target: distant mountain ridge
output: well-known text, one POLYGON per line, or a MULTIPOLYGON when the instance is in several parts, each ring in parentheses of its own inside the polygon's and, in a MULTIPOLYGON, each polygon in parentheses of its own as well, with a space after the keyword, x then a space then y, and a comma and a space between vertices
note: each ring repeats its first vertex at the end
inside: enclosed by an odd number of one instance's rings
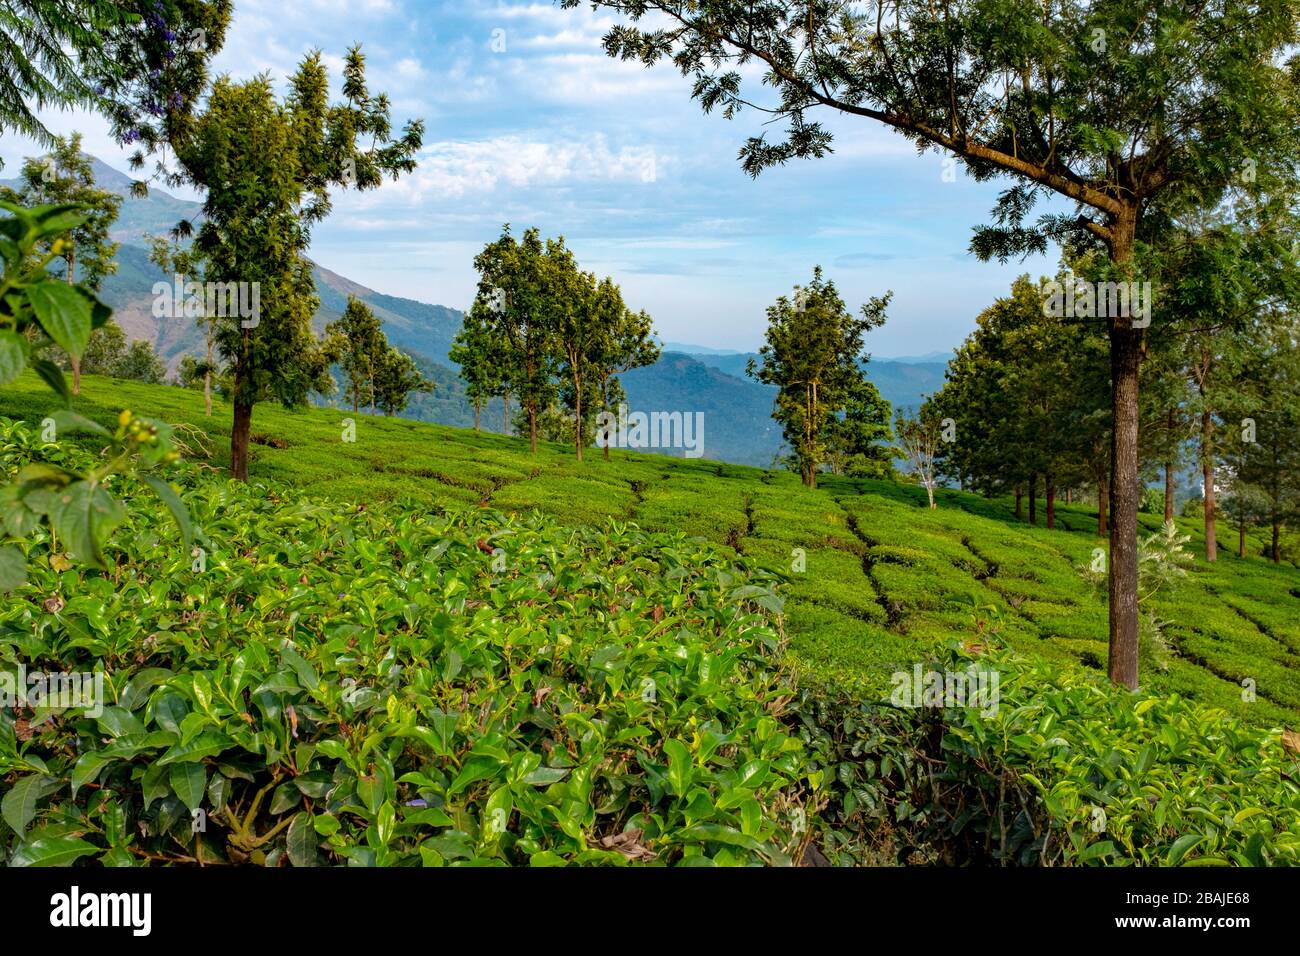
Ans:
MULTIPOLYGON (((781 428, 770 418, 775 389, 745 376, 745 366, 753 353, 663 341, 664 354, 656 364, 621 376, 631 409, 704 412, 704 457, 768 467, 782 450, 781 428)), ((120 244, 117 273, 105 279, 100 293, 129 339, 150 341, 173 372, 184 355, 203 352, 203 333, 193 320, 154 317, 154 283, 173 281, 148 259, 145 236, 166 236, 180 219, 197 220, 202 205, 151 187, 147 198, 131 195, 132 178, 91 157, 98 184, 125 197, 111 236, 120 244)), ((313 272, 320 303, 312 323, 318 332, 342 313, 351 294, 373 308, 390 342, 412 354, 426 376, 439 385, 434 394, 414 396, 404 417, 462 427, 472 427, 473 414, 449 351, 464 318, 461 310, 378 292, 317 264, 313 272)), ((871 361, 867 373, 894 407, 912 407, 943 383, 944 362, 871 361)), ((499 399, 482 412, 482 428, 501 432, 502 410, 499 399)))

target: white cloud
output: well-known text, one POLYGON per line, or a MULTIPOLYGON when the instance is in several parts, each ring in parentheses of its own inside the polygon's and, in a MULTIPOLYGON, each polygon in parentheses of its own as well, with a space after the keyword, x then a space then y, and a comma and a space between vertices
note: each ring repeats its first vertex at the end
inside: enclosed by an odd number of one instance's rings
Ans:
POLYGON ((438 197, 458 197, 476 193, 489 193, 501 188, 516 189, 590 182, 629 183, 655 181, 673 161, 658 155, 652 147, 626 146, 613 150, 603 134, 592 134, 581 140, 550 142, 509 135, 478 141, 453 141, 433 144, 424 151, 417 171, 391 188, 406 191, 411 199, 418 201, 428 195, 438 197))
POLYGON ((394 68, 396 75, 404 79, 413 81, 418 80, 424 77, 426 73, 420 61, 413 57, 405 57, 397 62, 394 68))

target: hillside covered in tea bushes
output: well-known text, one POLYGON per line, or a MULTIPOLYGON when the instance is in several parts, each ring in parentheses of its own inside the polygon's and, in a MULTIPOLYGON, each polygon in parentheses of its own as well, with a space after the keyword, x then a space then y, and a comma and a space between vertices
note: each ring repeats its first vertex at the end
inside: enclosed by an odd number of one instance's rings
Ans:
MULTIPOLYGON (((121 407, 179 425, 190 454, 173 477, 200 531, 200 557, 185 553, 168 518, 126 496, 130 519, 113 537, 111 574, 66 565, 45 531, 33 536, 30 583, 7 597, 0 619, 0 657, 8 668, 105 671, 103 714, 32 714, 0 724, 4 851, 11 863, 255 862, 272 864, 625 863, 947 862, 1082 863, 1296 862, 1300 819, 1296 761, 1281 732, 1300 723, 1295 671, 1300 657, 1300 571, 1255 557, 1200 564, 1153 600, 1138 697, 1104 684, 1106 605, 1086 571, 1097 541, 1094 516, 1063 506, 1055 532, 1018 521, 1006 503, 948 491, 933 512, 912 486, 831 478, 809 491, 791 474, 618 451, 577 464, 566 447, 543 446, 534 459, 517 440, 359 415, 354 442, 343 442, 338 411, 257 409, 252 485, 230 485, 219 472, 228 414, 205 419, 199 394, 87 377, 74 407, 89 418, 110 423, 121 407), (995 715, 964 708, 912 711, 884 706, 893 673, 931 665, 998 669, 1003 702, 995 715), (948 768, 939 788, 929 773, 936 760, 948 768)), ((33 378, 6 392, 0 443, 4 469, 82 454, 71 437, 52 445, 37 436, 49 400, 33 378)))

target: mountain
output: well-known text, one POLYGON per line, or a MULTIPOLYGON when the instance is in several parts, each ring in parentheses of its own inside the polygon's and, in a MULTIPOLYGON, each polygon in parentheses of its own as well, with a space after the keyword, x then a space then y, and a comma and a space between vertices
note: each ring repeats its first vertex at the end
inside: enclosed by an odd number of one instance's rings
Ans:
POLYGON ((743 354, 740 350, 711 348, 706 346, 664 341, 658 342, 664 352, 669 351, 686 354, 705 354, 713 356, 731 356, 743 354))
POLYGON ((714 368, 692 356, 674 352, 664 352, 660 360, 652 365, 623 374, 621 378, 630 409, 693 412, 702 412, 704 424, 704 457, 742 464, 769 467, 782 446, 781 428, 771 417, 774 394, 772 387, 747 379, 740 379, 714 368))
MULTIPOLYGON (((943 385, 946 362, 914 362, 895 359, 872 359, 864 367, 868 377, 896 410, 911 410, 917 408, 925 397, 938 390, 943 385)), ((736 378, 746 379, 746 368, 750 359, 759 360, 756 353, 728 353, 707 352, 703 353, 689 353, 690 358, 736 378)))
MULTIPOLYGON (((665 342, 663 358, 652 366, 626 373, 622 378, 631 410, 704 413, 704 457, 768 467, 782 447, 781 429, 771 418, 774 388, 746 377, 745 367, 753 353, 665 342)), ((98 184, 125 197, 111 237, 120 244, 117 273, 105 279, 100 293, 129 339, 150 341, 173 372, 185 354, 201 354, 204 348, 202 331, 192 319, 159 318, 153 314, 154 284, 174 281, 148 260, 145 236, 165 236, 180 219, 197 219, 201 205, 153 187, 145 198, 131 195, 132 178, 92 158, 98 184)), ((473 412, 448 351, 464 315, 457 309, 381 293, 316 264, 313 272, 320 304, 312 322, 318 332, 342 313, 351 294, 373 308, 390 342, 410 353, 425 376, 438 384, 434 393, 413 396, 404 417, 459 427, 473 426, 473 412)), ((886 398, 897 407, 911 407, 943 383, 943 362, 871 361, 866 370, 886 398)), ((485 409, 481 419, 484 430, 501 431, 503 414, 499 399, 485 409)))
POLYGON ((887 361, 902 364, 925 364, 938 363, 946 365, 953 355, 953 351, 936 350, 919 356, 892 356, 882 357, 881 361, 887 361))

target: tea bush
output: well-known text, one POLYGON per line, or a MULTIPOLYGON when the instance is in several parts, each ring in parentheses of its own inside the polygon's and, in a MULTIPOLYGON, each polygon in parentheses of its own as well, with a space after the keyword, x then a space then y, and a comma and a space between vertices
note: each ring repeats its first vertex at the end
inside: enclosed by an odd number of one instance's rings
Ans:
MULTIPOLYGON (((30 537, 31 580, 0 611, 0 671, 103 672, 104 707, 0 709, 0 861, 12 865, 167 862, 384 865, 625 863, 705 865, 786 863, 799 840, 806 767, 801 743, 784 725, 773 578, 682 534, 647 534, 625 525, 576 530, 487 510, 435 515, 414 507, 351 507, 296 497, 274 486, 245 487, 189 476, 183 496, 201 530, 197 554, 186 553, 156 509, 133 509, 109 549, 110 574, 63 565, 42 531, 30 537)), ((40 444, 11 427, 3 452, 7 470, 42 451, 40 444)))
POLYGON ((1261 731, 1181 697, 1133 694, 1072 670, 999 650, 975 655, 957 645, 931 666, 943 672, 988 667, 998 671, 1000 700, 994 714, 972 707, 905 709, 806 691, 799 702, 800 733, 831 788, 821 819, 823 848, 837 862, 864 862, 886 852, 899 861, 1020 865, 1300 865, 1300 763, 1275 732, 1261 731))
MULTIPOLYGON (((523 440, 392 418, 357 415, 356 442, 341 442, 338 409, 289 410, 260 407, 255 430, 275 442, 253 445, 253 474, 322 498, 348 503, 414 501, 422 508, 476 508, 482 500, 499 511, 540 511, 567 525, 603 526, 611 519, 632 521, 647 531, 688 531, 786 575, 788 659, 792 668, 832 685, 861 686, 877 697, 892 673, 970 630, 969 602, 999 607, 1004 638, 1017 651, 1095 670, 1105 660, 1105 591, 1095 592, 1079 574, 1102 544, 1091 505, 1057 503, 1057 530, 1036 527, 1014 516, 1013 502, 941 489, 938 509, 929 511, 920 487, 826 475, 817 490, 805 489, 794 474, 620 450, 576 462, 571 447, 543 443, 534 457, 523 440)), ((1142 681, 1153 691, 1185 694, 1258 726, 1295 725, 1300 708, 1284 675, 1300 665, 1300 642, 1285 662, 1249 633, 1256 627, 1286 642, 1285 622, 1294 619, 1300 594, 1294 565, 1275 567, 1256 556, 1238 559, 1225 553, 1215 565, 1200 560, 1175 591, 1154 598, 1172 653, 1165 667, 1146 667, 1142 681), (1247 596, 1274 615, 1231 606, 1233 596, 1247 596), (1243 702, 1241 681, 1253 680, 1258 698, 1243 702)), ((161 420, 206 431, 218 468, 228 446, 229 408, 205 418, 201 396, 188 390, 84 376, 76 411, 111 428, 123 404, 161 420)), ((49 410, 48 390, 28 372, 0 393, 0 414, 18 415, 38 426, 49 410)), ((1198 554, 1198 522, 1180 519, 1179 532, 1193 536, 1188 548, 1198 554)), ((1160 529, 1162 515, 1143 515, 1144 533, 1160 529)), ((1263 539, 1251 539, 1250 555, 1257 555, 1263 539)))

